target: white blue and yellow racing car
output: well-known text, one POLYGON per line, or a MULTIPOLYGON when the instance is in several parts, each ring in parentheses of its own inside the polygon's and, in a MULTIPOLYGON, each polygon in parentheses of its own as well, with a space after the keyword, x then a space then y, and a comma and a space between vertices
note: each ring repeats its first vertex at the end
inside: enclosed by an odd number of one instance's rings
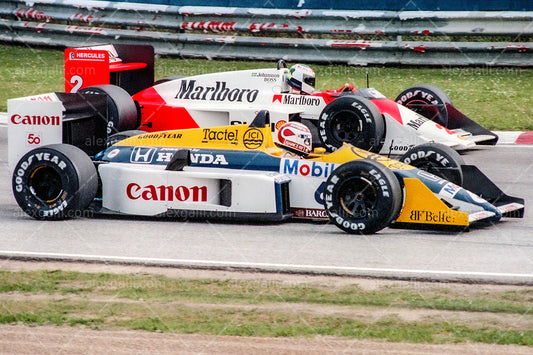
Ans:
MULTIPOLYGON (((318 148, 303 158, 292 156, 273 142, 268 112, 262 110, 251 124, 154 132, 129 136, 125 131, 118 142, 93 155, 65 142, 65 133, 56 135, 56 144, 30 146, 15 134, 24 119, 26 125, 48 122, 47 128, 55 129, 51 123, 55 116, 18 115, 10 124, 10 147, 22 147, 11 161, 13 193, 18 204, 27 214, 37 219, 50 220, 68 218, 89 207, 95 212, 136 216, 169 216, 265 221, 284 221, 292 218, 330 221, 346 232, 368 234, 390 226, 407 228, 464 229, 479 221, 497 222, 502 216, 523 217, 524 199, 507 196, 475 167, 461 164, 433 166, 435 173, 446 177, 449 169, 459 185, 416 167, 369 152, 346 143, 332 154, 318 148)), ((417 147, 404 156, 405 161, 434 156, 439 162, 455 160, 438 143, 417 147)), ((50 132, 32 135, 32 139, 50 137, 50 132)))

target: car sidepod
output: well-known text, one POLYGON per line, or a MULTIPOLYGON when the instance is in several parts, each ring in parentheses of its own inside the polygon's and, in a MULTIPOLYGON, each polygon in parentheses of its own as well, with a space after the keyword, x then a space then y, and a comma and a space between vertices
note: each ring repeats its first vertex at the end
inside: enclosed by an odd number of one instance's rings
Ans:
POLYGON ((168 215, 182 217, 189 217, 281 221, 291 217, 289 191, 288 185, 291 179, 287 176, 274 171, 246 170, 223 168, 230 158, 226 157, 226 152, 188 149, 146 147, 112 146, 99 156, 106 162, 98 165, 98 170, 102 183, 102 207, 105 212, 149 216, 168 215))

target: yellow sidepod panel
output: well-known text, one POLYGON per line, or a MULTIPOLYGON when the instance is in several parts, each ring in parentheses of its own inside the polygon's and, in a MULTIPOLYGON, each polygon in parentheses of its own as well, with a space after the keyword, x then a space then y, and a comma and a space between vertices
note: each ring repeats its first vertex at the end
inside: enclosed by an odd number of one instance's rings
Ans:
POLYGON ((443 202, 419 180, 414 178, 404 178, 405 190, 405 200, 404 205, 399 217, 397 218, 396 223, 439 225, 456 227, 469 225, 468 213, 454 210, 450 208, 443 202))

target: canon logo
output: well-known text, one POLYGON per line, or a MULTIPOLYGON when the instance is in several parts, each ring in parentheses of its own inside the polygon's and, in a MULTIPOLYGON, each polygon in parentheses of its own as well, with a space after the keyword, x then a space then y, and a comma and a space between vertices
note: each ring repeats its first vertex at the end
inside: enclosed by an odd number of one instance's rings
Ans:
POLYGON ((13 114, 10 119, 12 124, 33 125, 60 125, 60 116, 49 116, 31 115, 27 115, 13 114))
POLYGON ((183 202, 187 201, 194 202, 207 202, 207 186, 194 186, 190 187, 179 185, 181 186, 167 186, 163 185, 157 186, 151 185, 141 186, 135 183, 131 183, 127 185, 126 192, 128 198, 134 200, 143 199, 141 200, 162 201, 174 201, 174 200, 183 202))

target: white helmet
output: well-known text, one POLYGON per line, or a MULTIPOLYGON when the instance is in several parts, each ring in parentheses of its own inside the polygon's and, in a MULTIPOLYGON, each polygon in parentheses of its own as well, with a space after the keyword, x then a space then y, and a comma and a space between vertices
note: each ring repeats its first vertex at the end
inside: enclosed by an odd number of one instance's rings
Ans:
POLYGON ((308 127, 302 123, 296 122, 289 122, 282 125, 278 131, 278 141, 280 145, 292 152, 302 155, 302 154, 306 155, 310 153, 312 149, 312 135, 308 127))
POLYGON ((311 94, 314 92, 315 80, 315 74, 313 70, 309 66, 301 64, 296 64, 290 68, 288 75, 287 73, 288 84, 295 89, 299 91, 303 94, 311 94))

